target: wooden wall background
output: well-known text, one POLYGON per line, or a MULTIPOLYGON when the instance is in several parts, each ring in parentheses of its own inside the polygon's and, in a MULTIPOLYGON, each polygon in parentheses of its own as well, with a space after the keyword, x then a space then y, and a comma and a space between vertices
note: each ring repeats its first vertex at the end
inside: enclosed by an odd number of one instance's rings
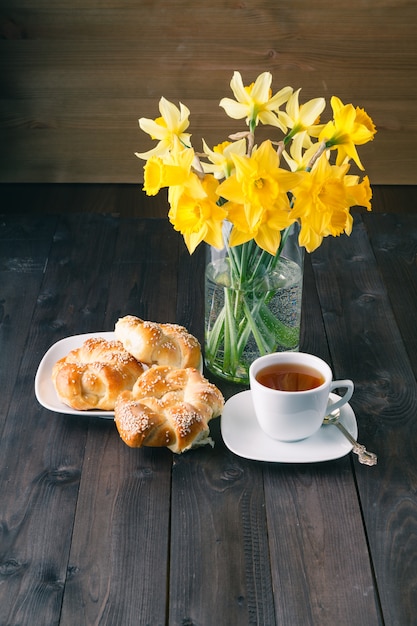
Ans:
POLYGON ((302 88, 302 99, 337 94, 343 101, 364 107, 373 118, 379 131, 374 142, 362 148, 361 155, 373 184, 412 184, 417 182, 417 82, 417 0, 351 0, 347 3, 325 0, 87 0, 0 0, 0 113, 1 119, 0 182, 53 182, 137 183, 142 177, 142 164, 133 153, 151 147, 147 136, 138 130, 137 118, 158 116, 157 104, 161 94, 174 102, 182 101, 190 108, 194 145, 199 149, 201 135, 211 144, 224 140, 229 132, 241 129, 241 123, 230 120, 217 104, 222 97, 231 95, 229 84, 234 69, 241 71, 246 85, 267 69, 274 75, 274 91, 285 85, 302 88))

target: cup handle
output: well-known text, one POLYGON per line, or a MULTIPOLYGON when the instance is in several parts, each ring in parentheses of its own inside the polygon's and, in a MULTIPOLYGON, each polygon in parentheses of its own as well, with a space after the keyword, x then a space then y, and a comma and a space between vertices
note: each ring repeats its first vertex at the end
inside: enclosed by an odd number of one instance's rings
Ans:
POLYGON ((348 403, 351 398, 353 394, 354 389, 354 385, 353 381, 346 379, 347 380, 332 381, 330 387, 330 391, 339 388, 346 388, 345 394, 338 400, 330 405, 331 411, 341 408, 344 404, 348 403))

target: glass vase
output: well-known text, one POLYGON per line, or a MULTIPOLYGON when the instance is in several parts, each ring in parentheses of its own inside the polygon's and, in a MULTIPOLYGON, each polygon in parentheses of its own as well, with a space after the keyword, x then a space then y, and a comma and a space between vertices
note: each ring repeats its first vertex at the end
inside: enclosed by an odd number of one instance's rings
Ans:
POLYGON ((205 278, 205 365, 212 373, 226 380, 248 385, 250 364, 258 357, 265 354, 282 351, 297 351, 299 347, 304 258, 304 249, 298 245, 299 226, 296 222, 283 233, 281 247, 275 257, 263 251, 252 241, 235 248, 226 247, 220 251, 209 247, 205 278))

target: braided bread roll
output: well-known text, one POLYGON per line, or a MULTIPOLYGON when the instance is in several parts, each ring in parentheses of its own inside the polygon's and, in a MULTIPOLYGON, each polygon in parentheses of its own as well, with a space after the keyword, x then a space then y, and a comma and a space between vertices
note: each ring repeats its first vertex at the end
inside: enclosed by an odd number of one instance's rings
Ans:
POLYGON ((181 453, 193 447, 211 443, 208 423, 211 419, 220 415, 223 409, 224 401, 222 394, 215 386, 205 379, 201 373, 194 368, 178 369, 161 366, 153 366, 138 378, 132 390, 121 393, 116 401, 115 412, 115 423, 121 438, 130 447, 148 446, 153 447, 167 447, 175 453, 181 453))
POLYGON ((132 388, 137 379, 143 372, 146 367, 125 350, 121 342, 117 341, 108 341, 103 338, 90 338, 85 341, 81 347, 73 350, 66 356, 55 363, 52 372, 52 379, 58 396, 61 401, 76 410, 100 409, 110 411, 114 409, 117 396, 123 391, 132 388))
POLYGON ((199 367, 201 359, 201 349, 198 340, 182 326, 168 323, 162 324, 148 321, 144 321, 137 317, 129 315, 118 320, 115 326, 115 337, 122 342, 125 349, 137 359, 149 365, 163 365, 176 368, 199 367))

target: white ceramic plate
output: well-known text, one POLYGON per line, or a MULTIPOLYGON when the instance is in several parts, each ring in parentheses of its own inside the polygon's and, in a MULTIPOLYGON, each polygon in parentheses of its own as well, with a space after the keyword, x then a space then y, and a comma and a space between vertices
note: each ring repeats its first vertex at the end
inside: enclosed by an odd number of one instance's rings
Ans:
POLYGON ((71 350, 79 348, 86 340, 92 337, 101 337, 107 340, 114 340, 115 336, 114 332, 98 332, 92 333, 76 335, 65 338, 52 345, 41 360, 35 378, 35 393, 38 401, 41 405, 50 410, 59 413, 89 416, 98 416, 102 418, 114 419, 114 411, 92 410, 81 411, 75 410, 64 404, 59 400, 54 387, 51 376, 53 367, 56 362, 67 355, 71 350))
MULTIPOLYGON (((221 419, 221 433, 226 446, 237 455, 252 460, 287 463, 306 463, 326 461, 343 457, 351 451, 352 446, 344 435, 333 425, 322 426, 317 433, 307 439, 297 442, 286 443, 277 441, 270 438, 260 429, 254 412, 250 389, 234 395, 226 402, 221 419)), ((353 411, 349 404, 345 404, 341 410, 340 421, 356 440, 358 432, 356 419, 353 411)), ((340 397, 335 394, 330 394, 330 399, 335 401, 340 397)))
MULTIPOLYGON (((101 337, 107 340, 116 340, 115 332, 102 332, 91 333, 75 335, 60 340, 51 346, 42 359, 39 365, 35 378, 35 394, 37 399, 40 404, 49 410, 60 413, 84 416, 96 416, 101 418, 114 419, 114 411, 92 410, 79 411, 71 408, 60 401, 56 393, 52 380, 52 369, 55 363, 60 359, 66 356, 71 350, 79 348, 86 340, 92 337, 101 337)), ((202 360, 200 366, 200 371, 203 371, 202 360)))

